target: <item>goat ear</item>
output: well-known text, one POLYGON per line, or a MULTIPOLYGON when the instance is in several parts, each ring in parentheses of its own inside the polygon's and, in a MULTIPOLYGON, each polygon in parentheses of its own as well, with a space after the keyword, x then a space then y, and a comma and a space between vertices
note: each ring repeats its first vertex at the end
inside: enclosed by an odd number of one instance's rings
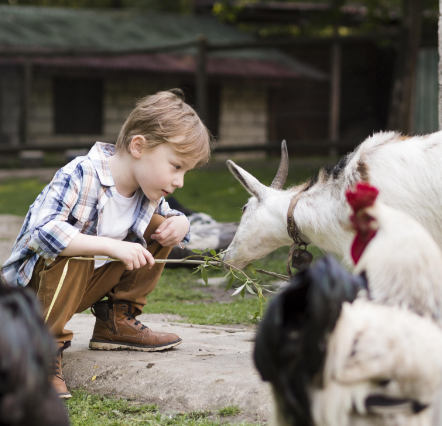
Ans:
POLYGON ((228 159, 226 163, 230 171, 234 176, 244 187, 251 195, 259 199, 263 194, 266 188, 264 185, 259 182, 256 178, 246 171, 237 165, 232 161, 228 159))

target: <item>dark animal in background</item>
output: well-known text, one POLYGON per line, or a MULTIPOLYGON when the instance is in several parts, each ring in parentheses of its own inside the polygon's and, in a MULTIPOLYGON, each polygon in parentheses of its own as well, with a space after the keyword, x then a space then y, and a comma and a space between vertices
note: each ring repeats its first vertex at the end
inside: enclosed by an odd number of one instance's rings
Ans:
POLYGON ((69 421, 63 404, 51 386, 52 366, 56 349, 52 339, 41 317, 39 306, 36 297, 32 290, 7 287, 0 282, 0 322, 1 326, 0 339, 0 426, 69 426, 69 421))
POLYGON ((360 299, 356 300, 359 291, 370 292, 364 275, 350 275, 331 255, 318 260, 310 269, 298 274, 289 286, 271 302, 259 329, 254 352, 255 363, 263 379, 271 383, 275 400, 274 424, 280 426, 335 426, 366 425, 387 426, 391 425, 422 426, 431 424, 432 407, 441 384, 442 370, 442 332, 434 322, 407 310, 394 306, 384 306, 360 299))
MULTIPOLYGON (((168 259, 182 259, 188 256, 195 255, 192 249, 204 250, 208 248, 216 250, 217 252, 227 248, 233 239, 239 224, 234 222, 218 222, 208 215, 204 213, 198 212, 188 209, 180 204, 174 197, 168 197, 167 201, 170 207, 183 213, 187 216, 190 222, 191 232, 191 238, 189 243, 184 250, 177 246, 174 247, 169 255, 168 259)), ((166 267, 173 267, 186 266, 193 267, 196 265, 185 265, 167 264, 166 267)))

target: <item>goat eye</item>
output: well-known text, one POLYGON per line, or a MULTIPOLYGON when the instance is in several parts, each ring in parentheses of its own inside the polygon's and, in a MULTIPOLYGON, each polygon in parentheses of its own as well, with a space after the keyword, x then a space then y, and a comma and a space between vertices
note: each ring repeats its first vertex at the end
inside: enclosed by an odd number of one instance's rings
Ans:
POLYGON ((246 211, 247 205, 245 205, 242 210, 243 213, 246 211))

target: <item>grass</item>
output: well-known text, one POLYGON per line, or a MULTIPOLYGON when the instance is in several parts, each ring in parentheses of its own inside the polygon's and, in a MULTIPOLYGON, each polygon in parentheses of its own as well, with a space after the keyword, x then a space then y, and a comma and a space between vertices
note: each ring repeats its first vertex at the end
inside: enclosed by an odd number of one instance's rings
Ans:
MULTIPOLYGON (((141 404, 128 400, 96 395, 91 394, 82 390, 73 390, 71 399, 66 401, 66 405, 70 420, 71 426, 131 426, 135 425, 162 426, 213 426, 228 425, 225 420, 226 417, 234 417, 240 413, 239 408, 234 406, 223 407, 216 412, 206 411, 193 411, 185 413, 180 413, 172 415, 168 414, 161 414, 157 405, 151 405, 141 404)), ((239 423, 234 423, 239 426, 257 426, 259 423, 249 423, 245 422, 239 423)))
POLYGON ((232 416, 236 415, 240 413, 240 410, 238 406, 226 406, 226 407, 219 409, 218 412, 219 415, 225 417, 232 416))
POLYGON ((0 214, 9 214, 21 216, 25 216, 30 206, 46 185, 37 179, 23 179, 21 180, 17 180, 5 181, 0 183, 0 214))

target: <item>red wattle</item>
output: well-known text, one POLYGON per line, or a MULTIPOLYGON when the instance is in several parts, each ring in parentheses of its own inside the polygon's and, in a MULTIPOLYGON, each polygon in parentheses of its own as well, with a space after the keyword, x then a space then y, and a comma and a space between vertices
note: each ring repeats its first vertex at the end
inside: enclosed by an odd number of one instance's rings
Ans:
POLYGON ((365 249, 368 244, 371 240, 376 234, 377 230, 371 230, 363 234, 357 233, 351 247, 351 256, 356 266, 365 249))

